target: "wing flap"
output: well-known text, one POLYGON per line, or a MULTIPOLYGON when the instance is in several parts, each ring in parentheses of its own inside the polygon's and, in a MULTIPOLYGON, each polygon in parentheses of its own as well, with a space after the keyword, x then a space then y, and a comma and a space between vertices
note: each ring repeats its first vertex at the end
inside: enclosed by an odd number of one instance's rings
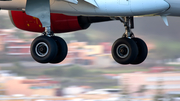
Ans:
MULTIPOLYGON (((96 7, 98 7, 98 3, 97 5, 96 0, 83 0, 86 2, 96 7)), ((58 1, 64 1, 75 4, 78 4, 78 0, 55 0, 58 1)))
POLYGON ((71 3, 78 4, 78 1, 76 0, 64 0, 71 3))
POLYGON ((98 7, 98 5, 95 0, 83 0, 95 6, 96 7, 98 7))
POLYGON ((78 4, 78 1, 76 0, 55 0, 58 1, 64 1, 75 4, 78 4))

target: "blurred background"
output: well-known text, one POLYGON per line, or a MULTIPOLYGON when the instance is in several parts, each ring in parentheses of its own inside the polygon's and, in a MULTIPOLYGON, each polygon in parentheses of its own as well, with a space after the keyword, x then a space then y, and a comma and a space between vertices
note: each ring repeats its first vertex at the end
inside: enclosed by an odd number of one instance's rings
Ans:
POLYGON ((111 55, 111 47, 113 43, 117 38, 121 37, 124 32, 124 25, 119 21, 112 21, 92 24, 90 28, 86 30, 68 33, 56 34, 58 36, 64 38, 68 45, 68 49, 69 51, 66 59, 62 63, 56 64, 39 64, 33 60, 30 54, 30 45, 33 39, 42 33, 34 33, 20 30, 14 27, 10 21, 7 11, 0 11, 0 100, 8 101, 15 100, 24 101, 28 99, 30 101, 93 101, 160 101, 180 101, 180 26, 180 18, 168 17, 170 27, 165 25, 161 17, 139 17, 135 18, 135 29, 133 29, 135 36, 143 39, 147 44, 149 52, 147 59, 142 64, 134 66, 135 65, 120 65, 114 61, 111 55))

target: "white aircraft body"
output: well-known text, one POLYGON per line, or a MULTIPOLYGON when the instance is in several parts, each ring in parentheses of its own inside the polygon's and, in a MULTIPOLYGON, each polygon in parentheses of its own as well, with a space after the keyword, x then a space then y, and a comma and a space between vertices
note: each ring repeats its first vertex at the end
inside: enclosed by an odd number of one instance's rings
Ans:
POLYGON ((54 33, 67 32, 79 30, 88 28, 92 22, 93 23, 114 20, 120 20, 124 24, 125 28, 125 32, 121 38, 117 39, 114 43, 112 47, 112 55, 115 61, 121 64, 139 64, 143 62, 146 58, 148 53, 147 47, 144 41, 140 38, 136 38, 133 32, 130 30, 134 28, 134 16, 161 16, 166 25, 168 24, 167 16, 180 16, 180 1, 176 0, 0 0, 0 8, 4 10, 9 10, 10 19, 15 26, 19 28, 24 30, 38 32, 42 32, 42 35, 38 37, 32 42, 31 47, 31 54, 34 59, 35 60, 40 63, 58 63, 64 60, 67 54, 67 45, 63 39, 54 35, 54 33))

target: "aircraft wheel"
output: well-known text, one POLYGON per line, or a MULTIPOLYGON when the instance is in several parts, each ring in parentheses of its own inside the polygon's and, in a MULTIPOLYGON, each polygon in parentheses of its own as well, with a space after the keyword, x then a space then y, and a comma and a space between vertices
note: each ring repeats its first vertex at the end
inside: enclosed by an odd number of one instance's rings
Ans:
POLYGON ((112 55, 115 61, 121 64, 128 64, 135 60, 138 54, 138 48, 136 44, 132 39, 124 38, 121 38, 117 39, 114 43, 112 47, 112 55))
POLYGON ((34 59, 35 60, 40 63, 47 63, 54 58, 57 54, 57 52, 58 48, 56 43, 53 39, 53 38, 46 36, 40 36, 36 38, 35 38, 31 45, 31 54, 34 59))
POLYGON ((134 39, 134 41, 137 45, 139 52, 136 59, 132 62, 131 63, 131 64, 135 64, 134 65, 142 63, 146 58, 148 53, 148 49, 146 44, 142 39, 138 38, 132 38, 133 41, 134 39))
POLYGON ((52 36, 52 37, 55 41, 58 47, 58 52, 55 58, 50 61, 50 63, 57 63, 61 62, 66 58, 68 50, 66 42, 61 38, 56 36, 52 36))

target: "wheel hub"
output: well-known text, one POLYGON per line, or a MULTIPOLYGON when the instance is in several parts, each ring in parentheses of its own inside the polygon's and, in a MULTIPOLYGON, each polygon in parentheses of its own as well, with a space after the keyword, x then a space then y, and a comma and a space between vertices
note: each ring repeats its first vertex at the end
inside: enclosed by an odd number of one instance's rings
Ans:
POLYGON ((47 49, 46 46, 42 45, 38 47, 39 52, 44 53, 46 53, 47 49))
POLYGON ((129 53, 129 49, 127 45, 123 44, 122 44, 118 46, 116 51, 117 55, 121 58, 126 58, 127 57, 129 53))
POLYGON ((41 42, 37 44, 35 50, 37 55, 41 57, 45 57, 48 53, 49 49, 48 51, 48 45, 46 43, 42 42, 41 42))

